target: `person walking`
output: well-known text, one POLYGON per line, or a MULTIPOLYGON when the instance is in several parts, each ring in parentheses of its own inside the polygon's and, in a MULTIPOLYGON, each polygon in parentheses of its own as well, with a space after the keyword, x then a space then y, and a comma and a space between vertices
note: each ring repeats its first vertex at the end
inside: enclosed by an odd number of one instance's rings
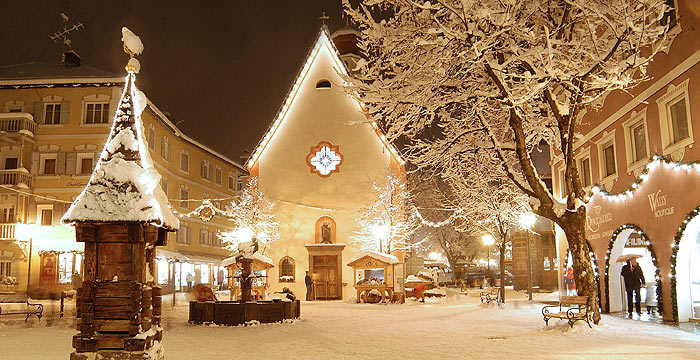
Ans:
POLYGON ((193 287, 194 279, 194 277, 192 273, 188 273, 186 277, 187 287, 188 285, 188 291, 191 291, 193 287))
POLYGON ((313 281, 311 277, 310 276, 310 272, 306 271, 305 279, 306 291, 306 300, 309 301, 313 300, 313 281))
POLYGON ((632 316, 633 306, 633 299, 637 315, 641 315, 641 301, 640 288, 645 285, 645 281, 643 273, 635 258, 631 258, 622 269, 621 274, 624 278, 627 297, 628 313, 630 317, 632 316), (632 298, 634 293, 634 299, 632 298))

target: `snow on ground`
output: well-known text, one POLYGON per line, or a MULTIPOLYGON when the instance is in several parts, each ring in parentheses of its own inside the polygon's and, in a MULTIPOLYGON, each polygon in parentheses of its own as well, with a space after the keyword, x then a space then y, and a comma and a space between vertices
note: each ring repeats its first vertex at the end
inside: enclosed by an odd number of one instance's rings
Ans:
MULTIPOLYGON (((605 315, 601 325, 590 329, 580 321, 572 330, 565 322, 550 321, 550 327, 545 327, 541 315, 541 304, 528 304, 523 295, 509 290, 506 307, 480 305, 477 290, 471 290, 468 297, 450 291, 445 299, 426 299, 426 304, 410 301, 402 305, 354 304, 342 301, 332 302, 303 302, 302 318, 291 323, 260 325, 249 327, 225 327, 187 324, 188 307, 182 300, 173 308, 170 296, 164 296, 164 348, 167 359, 226 359, 243 356, 252 359, 290 358, 295 359, 486 359, 700 359, 700 336, 669 326, 652 324, 605 315)), ((66 359, 71 350, 71 336, 76 333, 71 314, 61 320, 57 319, 57 308, 48 308, 47 317, 39 322, 34 318, 25 324, 21 317, 0 317, 0 346, 3 359, 66 359)), ((539 300, 557 298, 551 294, 536 294, 539 300)))

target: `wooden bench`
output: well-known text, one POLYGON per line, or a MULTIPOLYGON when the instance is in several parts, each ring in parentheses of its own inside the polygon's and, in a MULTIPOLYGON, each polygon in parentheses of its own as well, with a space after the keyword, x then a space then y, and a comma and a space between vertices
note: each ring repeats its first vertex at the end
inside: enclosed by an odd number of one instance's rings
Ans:
POLYGON ((563 319, 568 321, 570 327, 573 327, 574 323, 579 320, 584 320, 591 328, 590 321, 592 310, 588 303, 588 296, 562 296, 557 305, 553 305, 543 306, 542 313, 546 326, 551 318, 563 319))
POLYGON ((36 315, 39 320, 40 320, 43 314, 43 304, 34 304, 30 303, 27 295, 9 294, 5 294, 0 296, 0 303, 26 303, 26 307, 23 309, 14 309, 4 310, 0 306, 0 315, 26 314, 25 322, 32 315, 36 315))
POLYGON ((498 303, 500 292, 500 288, 498 287, 493 287, 488 290, 480 292, 480 299, 482 303, 486 302, 488 304, 493 301, 497 303, 498 303))

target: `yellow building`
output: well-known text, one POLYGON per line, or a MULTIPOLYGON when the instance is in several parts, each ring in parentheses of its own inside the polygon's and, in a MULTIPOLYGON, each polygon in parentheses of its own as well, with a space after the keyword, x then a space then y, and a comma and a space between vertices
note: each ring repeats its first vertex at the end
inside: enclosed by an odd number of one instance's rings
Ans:
MULTIPOLYGON (((74 272, 82 273, 82 244, 76 243, 73 227, 60 225, 60 218, 87 183, 104 144, 124 82, 124 77, 85 66, 64 67, 60 64, 27 63, 0 67, 0 279, 5 279, 6 285, 0 284, 0 290, 23 292, 28 289, 35 296, 58 293, 71 288, 71 277, 74 272), (26 277, 31 267, 31 278, 26 277)), ((206 198, 212 199, 215 206, 222 209, 223 199, 232 199, 241 189, 246 174, 243 166, 182 133, 153 103, 149 102, 142 116, 146 138, 156 168, 162 176, 161 185, 170 199, 176 214, 182 214, 180 230, 170 235, 168 245, 158 251, 158 280, 167 292, 187 285, 187 275, 192 274, 191 282, 218 285, 224 275, 221 260, 228 256, 215 233, 231 229, 227 221, 218 216, 206 223, 192 213, 206 198)))

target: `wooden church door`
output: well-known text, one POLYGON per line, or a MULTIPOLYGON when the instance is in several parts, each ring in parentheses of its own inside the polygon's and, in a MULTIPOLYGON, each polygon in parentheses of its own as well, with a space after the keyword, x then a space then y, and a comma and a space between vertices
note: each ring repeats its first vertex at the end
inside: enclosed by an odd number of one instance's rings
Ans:
POLYGON ((315 298, 321 300, 340 299, 340 285, 338 279, 338 256, 334 255, 318 255, 313 257, 313 269, 312 271, 315 275, 314 284, 315 298))

